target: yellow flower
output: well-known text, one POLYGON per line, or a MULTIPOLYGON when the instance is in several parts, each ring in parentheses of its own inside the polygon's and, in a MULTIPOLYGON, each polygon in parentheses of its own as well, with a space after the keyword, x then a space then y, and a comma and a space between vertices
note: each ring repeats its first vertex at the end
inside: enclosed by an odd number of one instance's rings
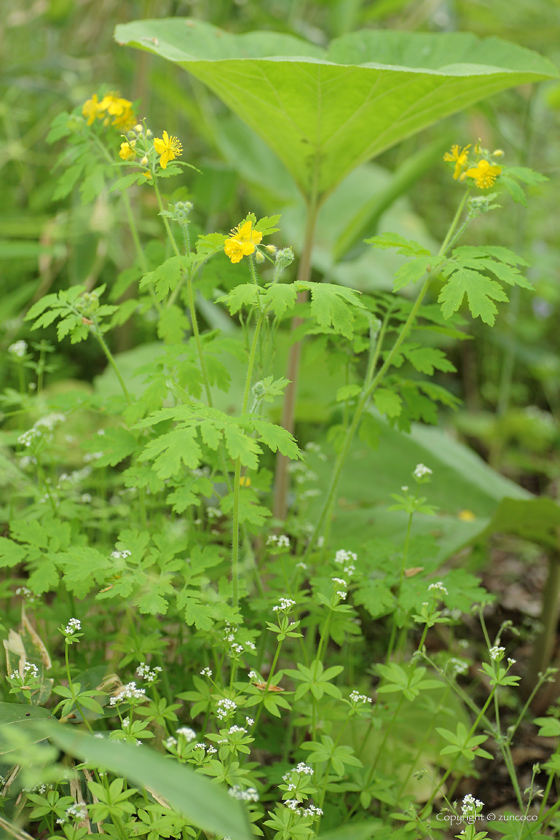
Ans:
POLYGON ((82 110, 83 117, 87 117, 87 124, 88 126, 92 125, 96 117, 100 114, 101 108, 101 104, 98 100, 97 94, 94 94, 91 99, 87 100, 84 104, 82 110))
POLYGON ((468 157, 468 150, 471 144, 469 144, 460 151, 458 145, 452 146, 451 153, 444 153, 444 161, 456 162, 453 178, 457 180, 461 173, 463 166, 467 163, 468 157))
POLYGON ((465 509, 460 511, 457 515, 459 520, 469 522, 476 520, 476 516, 471 510, 465 509))
POLYGON ((251 485, 251 480, 249 476, 243 475, 244 476, 240 476, 239 483, 240 487, 250 487, 251 485))
POLYGON ((501 173, 502 169, 500 166, 490 164, 487 160, 481 158, 476 167, 471 168, 466 171, 466 176, 474 178, 476 186, 482 189, 490 188, 494 183, 497 176, 501 173))
POLYGON ((123 142, 120 147, 119 156, 125 161, 135 157, 135 151, 133 147, 127 142, 123 142))
POLYGON ((173 136, 169 136, 167 132, 163 130, 163 139, 158 138, 154 138, 154 147, 157 153, 160 157, 159 163, 162 168, 165 169, 168 162, 173 160, 182 154, 182 146, 178 139, 173 136))
POLYGON ((142 173, 144 177, 145 177, 149 180, 153 179, 152 178, 152 173, 148 171, 149 172, 146 172, 142 173))
POLYGON ((120 97, 117 93, 109 93, 99 102, 96 93, 83 105, 82 114, 88 118, 88 125, 92 124, 96 118, 103 119, 106 126, 110 124, 109 117, 113 117, 112 125, 124 131, 128 131, 136 122, 136 117, 132 109, 132 103, 129 101, 120 97))
POLYGON ((224 245, 224 250, 226 254, 230 259, 232 263, 239 263, 243 257, 253 254, 257 244, 261 243, 262 233, 252 230, 252 221, 248 220, 231 231, 231 237, 227 239, 224 245))

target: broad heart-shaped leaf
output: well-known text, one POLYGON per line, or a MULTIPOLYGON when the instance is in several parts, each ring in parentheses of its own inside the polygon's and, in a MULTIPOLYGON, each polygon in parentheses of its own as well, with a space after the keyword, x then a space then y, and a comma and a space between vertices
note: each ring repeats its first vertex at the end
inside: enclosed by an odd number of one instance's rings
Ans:
POLYGON ((227 835, 233 840, 252 840, 253 836, 242 804, 227 794, 225 790, 190 768, 168 760, 162 755, 144 745, 140 748, 126 744, 97 739, 71 727, 51 722, 35 725, 35 731, 48 738, 71 755, 92 763, 95 767, 107 769, 128 779, 132 784, 148 788, 166 799, 170 806, 197 827, 220 836, 227 835))
POLYGON ((470 33, 429 34, 367 29, 334 40, 327 51, 295 37, 268 32, 258 32, 236 35, 219 30, 207 23, 184 18, 137 21, 116 27, 115 36, 118 43, 148 50, 182 66, 212 89, 244 121, 267 142, 285 164, 305 196, 316 195, 320 201, 352 168, 444 117, 505 88, 559 76, 555 67, 536 53, 492 37, 482 41, 470 33))

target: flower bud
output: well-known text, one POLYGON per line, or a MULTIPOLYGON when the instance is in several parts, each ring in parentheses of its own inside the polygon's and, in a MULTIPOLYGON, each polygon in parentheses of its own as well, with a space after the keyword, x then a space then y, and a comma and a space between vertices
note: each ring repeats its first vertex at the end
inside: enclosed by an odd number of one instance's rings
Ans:
POLYGON ((258 250, 257 249, 254 255, 255 262, 259 264, 264 263, 265 259, 264 255, 258 250))
POLYGON ((148 157, 146 156, 144 156, 141 160, 140 162, 142 166, 147 166, 148 164, 148 157))
POLYGON ((277 251, 275 259, 275 262, 280 271, 291 264, 294 260, 294 254, 292 248, 288 247, 277 251))
POLYGON ((498 149, 493 152, 492 151, 492 156, 495 157, 503 157, 505 153, 504 152, 503 150, 499 149, 498 149))
POLYGON ((268 253, 273 255, 276 254, 277 250, 276 246, 269 244, 270 245, 266 245, 265 248, 268 253))
POLYGON ((150 138, 153 136, 153 132, 149 129, 147 129, 146 131, 146 135, 149 139, 150 138))
POLYGON ((140 124, 138 124, 134 126, 134 130, 137 134, 141 134, 143 131, 143 126, 140 124))

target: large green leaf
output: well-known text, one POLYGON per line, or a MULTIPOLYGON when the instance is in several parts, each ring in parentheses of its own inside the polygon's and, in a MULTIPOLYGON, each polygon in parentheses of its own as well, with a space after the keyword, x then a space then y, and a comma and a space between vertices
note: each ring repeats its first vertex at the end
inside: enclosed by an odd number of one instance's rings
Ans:
POLYGON ((147 50, 182 66, 209 86, 239 116, 264 139, 285 164, 303 193, 323 198, 350 170, 414 133, 448 115, 508 87, 559 76, 556 69, 548 60, 522 47, 491 38, 482 41, 470 33, 431 34, 376 30, 354 32, 332 42, 327 51, 302 40, 268 31, 234 35, 197 20, 174 18, 138 21, 116 27, 115 37, 119 43, 147 50))
POLYGON ((73 728, 52 723, 35 727, 57 745, 72 755, 123 776, 136 785, 149 788, 166 799, 172 808, 199 828, 220 835, 227 835, 233 840, 252 840, 253 837, 245 811, 241 803, 227 794, 224 789, 188 767, 180 765, 144 745, 140 748, 123 743, 97 739, 73 728))
POLYGON ((17 748, 17 744, 9 737, 9 731, 16 725, 25 732, 32 742, 41 740, 46 737, 34 728, 38 720, 45 720, 52 716, 50 711, 42 707, 25 704, 0 702, 0 756, 17 748))
MULTIPOLYGON (((530 493, 496 472, 471 450, 454 439, 442 429, 414 423, 410 436, 400 432, 375 415, 380 431, 379 447, 373 452, 366 444, 356 441, 352 447, 338 487, 339 501, 335 507, 332 534, 337 546, 356 550, 371 538, 386 538, 403 541, 409 517, 403 511, 388 511, 392 493, 398 492, 402 485, 414 486, 412 473, 417 463, 423 463, 433 470, 433 482, 422 488, 422 495, 439 508, 436 516, 414 515, 412 530, 414 535, 431 534, 438 538, 438 560, 442 561, 467 544, 490 533, 512 530, 511 517, 507 521, 507 511, 493 522, 493 518, 503 499, 515 500, 518 512, 522 509, 529 518, 534 498, 530 493)), ((320 484, 327 484, 332 470, 332 463, 312 459, 313 470, 318 474, 320 484)))

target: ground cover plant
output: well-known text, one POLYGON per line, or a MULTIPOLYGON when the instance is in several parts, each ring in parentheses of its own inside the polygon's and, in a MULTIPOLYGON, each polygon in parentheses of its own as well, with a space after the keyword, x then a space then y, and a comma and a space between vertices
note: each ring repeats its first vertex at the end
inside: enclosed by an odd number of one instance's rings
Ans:
MULTIPOLYGON (((6 665, 0 716, 1 829, 9 836, 76 839, 99 833, 115 837, 307 840, 383 837, 545 838, 559 832, 559 708, 552 695, 555 601, 543 615, 542 649, 549 652, 522 670, 516 662, 525 631, 492 610, 495 598, 457 549, 493 530, 510 531, 556 550, 558 509, 551 499, 537 499, 479 462, 463 447, 421 430, 458 406, 455 359, 475 320, 491 330, 523 288, 532 294, 527 258, 504 244, 496 217, 549 189, 544 176, 475 136, 457 137, 436 152, 451 204, 440 241, 386 229, 364 237, 369 258, 389 261, 392 288, 355 289, 314 265, 331 209, 336 213, 355 167, 433 121, 505 87, 556 77, 554 66, 531 52, 457 36, 356 32, 325 50, 274 33, 222 34, 206 24, 178 19, 120 25, 116 39, 161 53, 210 85, 278 153, 304 197, 298 210, 255 214, 243 208, 228 226, 214 224, 213 211, 198 207, 192 184, 205 179, 204 162, 186 155, 187 140, 154 122, 141 103, 107 86, 92 90, 72 109, 54 115, 48 141, 57 147, 57 200, 72 195, 125 227, 132 255, 99 281, 94 264, 84 281, 40 289, 21 319, 7 328, 7 380, 2 396, 3 583, 6 665), (297 381, 305 383, 305 368, 327 382, 319 420, 297 405, 297 381), (499 775, 509 792, 508 806, 495 815, 479 794, 479 780, 499 775), (57 375, 77 353, 103 359, 96 382, 57 375), (528 725, 538 732, 547 750, 526 774, 516 756, 528 725), (381 499, 374 522, 364 494, 356 511, 346 501, 348 483, 377 486, 381 499), (338 113, 340 95, 318 111, 318 97, 344 83, 359 93, 352 115, 338 113), (128 352, 114 352, 129 325, 140 325, 128 352), (388 458, 382 474, 368 458, 388 458), (534 702, 551 697, 539 714, 534 702)), ((345 254, 363 237, 364 220, 339 216, 336 246, 345 254)), ((232 124, 232 137, 248 138, 242 125, 232 124)), ((549 580, 553 586, 558 562, 551 554, 549 580)))

